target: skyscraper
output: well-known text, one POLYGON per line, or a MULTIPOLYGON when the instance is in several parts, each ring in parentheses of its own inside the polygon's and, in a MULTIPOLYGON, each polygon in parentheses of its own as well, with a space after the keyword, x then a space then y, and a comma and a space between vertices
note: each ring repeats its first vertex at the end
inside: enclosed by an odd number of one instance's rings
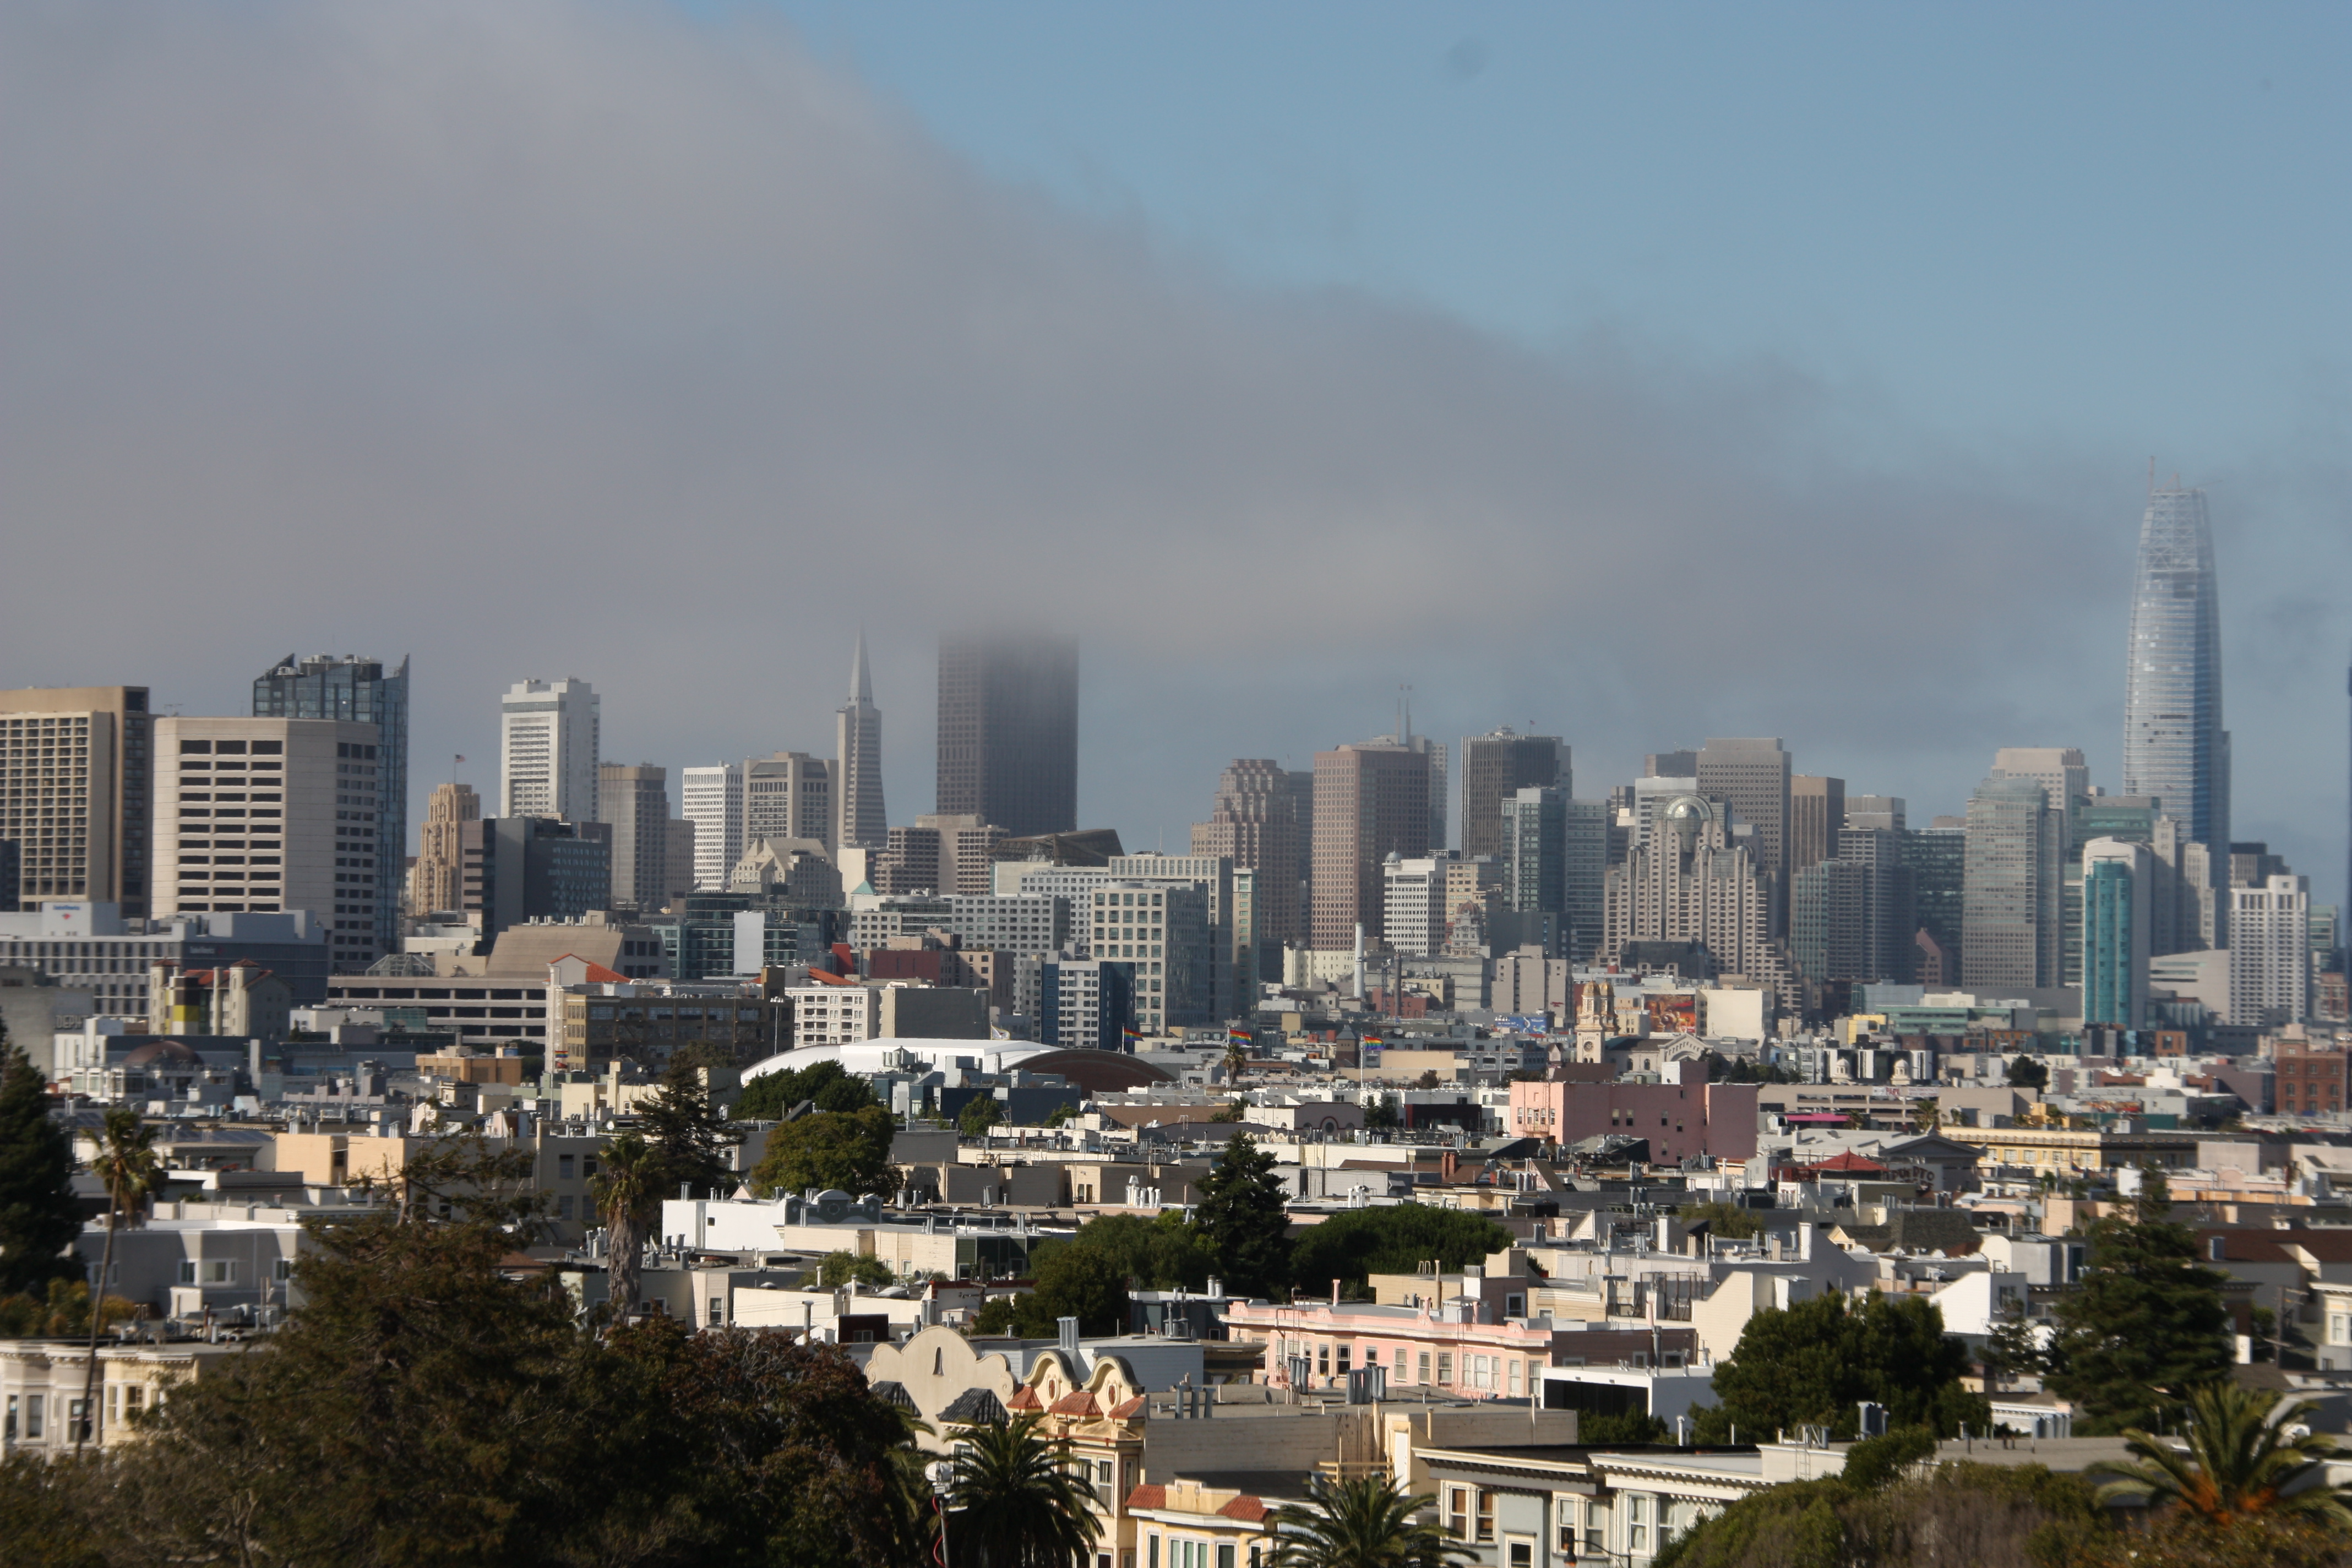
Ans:
POLYGON ((409 910, 414 918, 464 909, 464 837, 460 825, 481 820, 480 796, 470 785, 452 781, 436 785, 428 802, 426 819, 420 826, 418 855, 409 872, 409 910))
POLYGON ((542 816, 572 821, 599 820, 600 700, 587 682, 569 678, 550 683, 529 678, 506 691, 501 701, 502 778, 500 816, 542 816))
POLYGON ((1466 737, 1462 741, 1464 791, 1460 844, 1465 858, 1504 854, 1500 803, 1526 787, 1559 788, 1563 795, 1573 794, 1570 747, 1558 736, 1520 735, 1507 725, 1485 736, 1466 737))
POLYGON ((2085 843, 2081 853, 2083 1017, 2085 1023, 2136 1029, 2146 1026, 2157 860, 2147 843, 2099 837, 2085 843))
POLYGON ((1512 793, 1498 804, 1503 837, 1500 854, 1507 907, 1517 911, 1565 913, 1568 816, 1568 798, 1564 789, 1529 786, 1512 793))
POLYGON ((666 909, 672 889, 667 885, 669 811, 666 768, 657 765, 599 763, 599 818, 612 827, 611 882, 613 900, 649 913, 666 909))
POLYGON ((722 891, 744 847, 745 798, 745 764, 735 763, 681 770, 681 807, 683 818, 693 825, 694 885, 698 890, 722 891))
POLYGON ((151 826, 154 806, 148 689, 142 687, 19 689, 0 693, 0 767, 8 785, 0 797, 0 840, 18 844, 18 900, 36 910, 43 899, 117 901, 127 917, 146 918, 151 912, 151 826))
POLYGON ((2229 953, 2229 1022, 2268 1028, 2301 1021, 2308 1017, 2312 964, 2308 931, 2310 904, 2307 878, 2280 873, 2253 887, 2232 887, 2228 892, 2231 906, 2229 953))
POLYGON ((1776 738, 1708 739, 1696 754, 1695 773, 1700 795, 1727 805, 1754 829, 1757 868, 1770 880, 1774 933, 1785 929, 1789 870, 1791 758, 1776 738))
POLYGON ((1969 802, 1966 834, 1960 973, 1968 989, 2053 987, 2062 984, 2062 862, 2065 816, 2049 805, 2044 787, 2032 779, 1994 774, 1981 782, 1969 802))
POLYGON ((1344 745, 1316 754, 1311 931, 1311 945, 1318 951, 1351 951, 1360 922, 1368 946, 1379 942, 1383 932, 1384 897, 1383 863, 1391 852, 1410 859, 1428 855, 1430 764, 1428 753, 1395 746, 1344 745))
POLYGON ((1838 856, 1840 832, 1846 821, 1845 782, 1839 778, 1797 774, 1791 778, 1789 862, 1791 875, 1810 866, 1838 856))
POLYGON ((838 818, 834 803, 834 777, 831 763, 802 752, 779 752, 767 758, 751 760, 746 763, 744 837, 746 845, 756 839, 801 839, 824 846, 828 858, 837 856, 837 842, 834 837, 838 818))
MULTIPOLYGON (((1299 942, 1304 933, 1298 868, 1304 851, 1304 834, 1296 808, 1298 796, 1283 768, 1273 759, 1236 759, 1221 773, 1209 821, 1191 826, 1191 847, 1193 857, 1228 857, 1235 868, 1255 871, 1255 936, 1273 949, 1299 942)), ((1267 973, 1278 973, 1278 952, 1269 952, 1267 973)))
POLYGON ((2222 678, 2216 571, 2204 491, 2176 487, 2151 492, 2142 524, 2130 620, 2121 794, 2156 796, 2165 813, 2183 822, 2189 838, 2225 852, 2230 838, 2228 734, 2223 728, 2222 678))
POLYGON ((865 636, 861 629, 854 658, 849 700, 836 710, 836 740, 834 797, 836 818, 835 847, 881 847, 887 841, 887 828, 881 766, 881 714, 874 702, 865 636))
POLYGON ((973 815, 1017 837, 1076 830, 1078 668, 1076 641, 1044 636, 990 635, 943 638, 939 654, 937 815, 973 815))
MULTIPOLYGON (((324 719, 377 726, 376 754, 370 763, 377 788, 373 819, 375 842, 383 846, 383 868, 398 870, 406 857, 407 752, 410 665, 406 657, 389 673, 380 660, 359 656, 296 658, 291 653, 253 683, 252 711, 255 717, 324 719)), ((373 933, 375 951, 387 953, 396 949, 404 879, 397 875, 379 875, 373 885, 379 900, 373 933)))

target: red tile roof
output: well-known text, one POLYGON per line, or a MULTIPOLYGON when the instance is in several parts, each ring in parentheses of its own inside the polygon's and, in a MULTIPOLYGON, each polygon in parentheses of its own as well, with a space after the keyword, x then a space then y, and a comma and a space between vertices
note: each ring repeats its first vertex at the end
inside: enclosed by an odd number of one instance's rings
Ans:
POLYGON ((1127 1499, 1127 1507, 1129 1510, 1165 1508, 1167 1488, 1163 1485, 1137 1485, 1127 1499))
POLYGON ((1043 1403, 1034 1387, 1024 1384, 1008 1403, 1009 1409, 1019 1410, 1043 1409, 1043 1403))
POLYGON ((1053 1404, 1051 1413, 1055 1415, 1086 1417, 1097 1416, 1102 1414, 1101 1407, 1091 1394, 1084 1390, 1076 1390, 1053 1404))
POLYGON ((1827 1172, 1886 1174, 1887 1167, 1849 1151, 1802 1168, 1813 1172, 1827 1172))
POLYGON ((1271 1511, 1262 1498, 1244 1495, 1235 1499, 1223 1507, 1219 1511, 1222 1515, 1238 1520, 1252 1521, 1263 1521, 1271 1511))
POLYGON ((1143 1411, 1146 1402, 1144 1394, 1138 1395, 1114 1407, 1109 1414, 1115 1419, 1128 1419, 1143 1411))

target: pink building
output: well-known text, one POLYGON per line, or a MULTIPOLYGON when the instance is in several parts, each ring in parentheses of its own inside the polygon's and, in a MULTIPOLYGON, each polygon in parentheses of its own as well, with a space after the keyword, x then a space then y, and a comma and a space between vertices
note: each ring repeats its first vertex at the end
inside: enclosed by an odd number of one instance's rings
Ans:
POLYGON ((1492 1307, 1475 1298, 1459 1297, 1404 1306, 1360 1302, 1293 1304, 1235 1303, 1225 1318, 1232 1341, 1263 1346, 1260 1380, 1280 1386, 1294 1385, 1293 1363, 1305 1365, 1305 1388, 1342 1386, 1349 1372, 1375 1366, 1384 1369, 1389 1394, 1421 1386, 1457 1398, 1524 1398, 1541 1392, 1542 1370, 1549 1365, 1605 1365, 1663 1355, 1695 1356, 1696 1334, 1686 1327, 1627 1329, 1547 1319, 1497 1318, 1492 1307))
POLYGON ((1652 1163, 1674 1165, 1696 1154, 1733 1160, 1750 1158, 1757 1151, 1759 1090, 1756 1085, 1711 1084, 1703 1060, 1662 1063, 1659 1082, 1512 1082, 1508 1133, 1565 1144, 1611 1133, 1649 1140, 1652 1163))

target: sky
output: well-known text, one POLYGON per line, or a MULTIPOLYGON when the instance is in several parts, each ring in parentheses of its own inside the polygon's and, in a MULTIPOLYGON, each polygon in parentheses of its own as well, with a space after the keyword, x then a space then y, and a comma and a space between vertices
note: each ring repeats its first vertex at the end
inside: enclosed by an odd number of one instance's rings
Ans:
POLYGON ((1081 816, 1141 847, 1181 847, 1228 758, 1310 754, 1388 730, 1408 685, 1417 730, 1451 738, 1508 723, 1569 738, 1580 795, 1633 777, 1644 753, 1724 735, 1780 735, 1800 769, 1909 799, 1914 820, 1958 810, 2000 745, 2081 745, 2104 786, 2118 781, 2126 597, 2149 466, 2210 490, 2220 561, 2238 837, 2269 839, 2332 900, 2344 891, 2352 520, 2351 103, 2339 89, 2352 25, 2342 7, 691 5, 21 5, 0 17, 0 685, 139 682, 184 713, 238 711, 251 678, 289 649, 413 656, 414 813, 449 769, 494 791, 498 691, 521 677, 579 676, 602 692, 606 755, 678 766, 829 744, 857 629, 871 637, 893 819, 930 808, 935 639, 963 626, 1050 626, 1083 643, 1081 816))

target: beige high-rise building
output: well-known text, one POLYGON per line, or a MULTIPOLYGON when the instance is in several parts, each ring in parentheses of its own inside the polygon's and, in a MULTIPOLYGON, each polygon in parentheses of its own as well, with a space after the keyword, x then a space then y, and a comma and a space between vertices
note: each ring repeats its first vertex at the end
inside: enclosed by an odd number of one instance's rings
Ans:
POLYGON ((308 910, 331 927, 329 956, 335 973, 358 973, 385 954, 375 917, 382 882, 400 873, 402 848, 381 838, 385 763, 376 724, 336 720, 164 717, 154 721, 156 913, 308 910))
POLYGON ((1695 757, 1699 795, 1727 805, 1754 830, 1759 868, 1777 880, 1784 896, 1789 869, 1791 760, 1778 738, 1709 738, 1695 757))
POLYGON ((1790 790, 1790 874, 1836 857, 1845 816, 1845 784, 1842 779, 1810 775, 1793 775, 1790 790))
POLYGON ((436 785, 428 803, 426 818, 420 827, 420 850, 409 872, 408 902, 412 919, 437 912, 465 909, 464 870, 466 858, 459 825, 481 820, 481 798, 471 785, 451 781, 436 785))
POLYGON ((1427 856, 1430 848, 1432 767, 1428 752, 1399 746, 1346 745, 1316 754, 1311 942, 1316 951, 1352 951, 1360 924, 1368 948, 1379 944, 1384 933, 1384 864, 1391 852, 1410 859, 1427 856))
POLYGON ((1277 763, 1270 759, 1237 759, 1221 773, 1210 821, 1191 826, 1191 849, 1193 856, 1228 858, 1235 868, 1254 871, 1256 903, 1255 939, 1270 945, 1296 945, 1304 934, 1298 868, 1307 844, 1297 809, 1299 795, 1277 763))
POLYGON ((744 797, 744 841, 796 839, 823 845, 828 858, 837 857, 839 826, 834 796, 834 765, 827 760, 795 752, 782 752, 745 763, 744 797))
POLYGON ((21 906, 37 910, 43 900, 85 900, 119 903, 125 918, 145 918, 152 912, 151 822, 154 805, 148 689, 142 686, 0 690, 0 772, 8 786, 0 795, 0 838, 20 845, 19 895, 21 906))
POLYGON ((667 769, 656 765, 602 763, 599 768, 598 806, 602 820, 612 827, 612 896, 614 903, 650 912, 666 908, 669 889, 663 884, 668 858, 669 806, 667 791, 667 769))

